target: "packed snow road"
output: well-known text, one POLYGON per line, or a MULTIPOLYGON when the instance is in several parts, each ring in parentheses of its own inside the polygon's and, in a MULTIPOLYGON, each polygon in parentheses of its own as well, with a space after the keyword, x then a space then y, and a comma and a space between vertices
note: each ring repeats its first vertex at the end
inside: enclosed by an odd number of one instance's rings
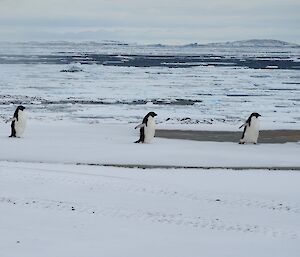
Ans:
POLYGON ((242 146, 231 142, 204 142, 155 138, 151 144, 133 144, 139 137, 139 132, 130 124, 82 124, 66 122, 39 122, 29 121, 27 130, 22 138, 9 139, 10 124, 0 124, 0 161, 12 161, 35 162, 57 163, 103 165, 135 165, 186 167, 217 167, 274 168, 294 168, 300 167, 300 150, 299 143, 246 145, 242 146))
POLYGON ((193 256, 281 256, 298 256, 299 250, 300 213, 299 190, 300 172, 284 172, 259 170, 237 171, 211 170, 206 172, 195 170, 150 170, 53 164, 40 164, 5 162, 0 162, 0 242, 1 256, 10 257, 20 256, 25 257, 44 256, 71 257, 82 256, 193 256))

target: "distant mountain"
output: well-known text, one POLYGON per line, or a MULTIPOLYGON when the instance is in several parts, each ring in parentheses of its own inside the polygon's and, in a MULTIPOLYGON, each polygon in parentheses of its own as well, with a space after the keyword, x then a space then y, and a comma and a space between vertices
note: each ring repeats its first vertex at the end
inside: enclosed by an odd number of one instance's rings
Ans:
POLYGON ((205 46, 224 47, 300 47, 300 45, 295 44, 286 42, 284 41, 269 39, 253 39, 251 40, 235 41, 231 42, 215 43, 202 44, 194 43, 186 45, 184 46, 191 47, 205 46))

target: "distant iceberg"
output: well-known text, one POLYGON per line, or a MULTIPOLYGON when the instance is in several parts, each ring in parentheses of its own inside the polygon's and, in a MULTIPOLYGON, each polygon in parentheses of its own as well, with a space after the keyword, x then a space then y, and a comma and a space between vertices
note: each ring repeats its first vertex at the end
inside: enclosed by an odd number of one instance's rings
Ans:
POLYGON ((82 72, 83 70, 79 67, 74 65, 72 66, 71 66, 67 69, 60 70, 60 72, 70 72, 68 73, 82 72))
POLYGON ((229 46, 249 47, 285 47, 285 46, 289 47, 298 46, 298 45, 291 43, 286 42, 284 41, 269 39, 250 39, 252 40, 248 40, 229 42, 224 43, 229 46))
POLYGON ((232 41, 216 43, 209 43, 205 44, 193 43, 185 45, 183 46, 186 47, 199 47, 203 46, 220 47, 300 47, 299 45, 283 41, 271 39, 250 39, 252 40, 232 41))

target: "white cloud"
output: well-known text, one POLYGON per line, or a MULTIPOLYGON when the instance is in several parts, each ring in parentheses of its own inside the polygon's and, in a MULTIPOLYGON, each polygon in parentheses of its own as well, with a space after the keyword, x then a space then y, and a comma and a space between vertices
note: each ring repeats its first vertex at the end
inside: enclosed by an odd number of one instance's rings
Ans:
POLYGON ((192 42, 223 41, 240 39, 259 38, 263 37, 280 39, 300 43, 299 27, 300 21, 300 0, 287 0, 283 1, 273 0, 254 0, 250 1, 224 0, 205 1, 201 0, 154 0, 150 1, 136 0, 25 0, 0 0, 0 40, 30 40, 33 36, 35 40, 46 40, 50 35, 55 38, 65 39, 69 37, 75 39, 85 37, 86 40, 99 40, 106 36, 110 39, 117 38, 124 41, 147 42, 192 42), (108 33, 98 33, 104 30, 108 33))

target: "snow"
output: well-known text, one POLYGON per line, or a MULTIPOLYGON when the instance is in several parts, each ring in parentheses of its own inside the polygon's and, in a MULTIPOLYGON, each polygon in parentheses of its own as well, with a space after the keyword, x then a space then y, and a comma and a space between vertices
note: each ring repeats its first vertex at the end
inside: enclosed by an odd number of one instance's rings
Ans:
POLYGON ((298 71, 253 70, 240 68, 221 68, 201 67, 177 69, 158 68, 111 67, 92 65, 84 66, 84 72, 67 73, 59 71, 70 68, 66 65, 42 64, 31 65, 12 64, 8 65, 0 65, 1 84, 1 101, 3 108, 1 115, 10 115, 13 111, 15 105, 21 103, 31 110, 32 116, 39 118, 76 120, 80 122, 136 122, 149 111, 155 111, 158 115, 158 122, 165 124, 182 124, 186 123, 199 125, 204 124, 213 124, 211 127, 228 124, 238 127, 254 111, 262 114, 269 128, 297 126, 299 128, 299 114, 293 110, 299 108, 299 86, 297 82, 298 71), (199 101, 190 105, 182 104, 175 99, 181 99, 191 101, 199 101), (162 104, 147 105, 151 101, 162 101, 162 104), (146 104, 134 104, 140 100, 146 101, 146 104), (82 105, 79 101, 86 101, 82 105), (191 118, 188 122, 185 118, 191 118), (18 69, 18 74, 14 73, 18 69))
POLYGON ((82 122, 135 123, 149 111, 158 113, 158 122, 167 125, 171 124, 178 125, 186 124, 199 126, 209 124, 212 131, 217 126, 228 125, 239 127, 252 112, 262 113, 267 129, 295 127, 299 129, 299 69, 281 68, 283 64, 294 62, 293 66, 298 66, 300 48, 287 47, 228 47, 206 46, 196 47, 164 46, 158 47, 120 44, 116 42, 88 43, 55 42, 43 43, 14 43, 10 44, 1 42, 0 47, 0 82, 1 90, 0 97, 2 108, 0 115, 6 117, 12 114, 14 106, 21 103, 30 109, 32 117, 39 119, 45 118, 54 120, 61 119, 82 122), (93 57, 103 53, 109 59, 125 60, 139 58, 156 59, 165 56, 156 62, 175 62, 190 65, 197 65, 199 56, 208 59, 201 66, 187 68, 151 67, 133 67, 107 66, 85 59, 93 57), (261 69, 251 69, 240 63, 239 59, 248 62, 263 61, 261 69), (63 70, 68 71, 72 65, 83 71, 77 72, 59 72, 63 70), (202 66, 217 62, 223 65, 226 59, 227 66, 202 66), (265 67, 279 65, 280 69, 264 69, 265 67), (232 61, 238 64, 231 66, 232 61), (68 63, 71 58, 74 62, 68 63))
POLYGON ((151 144, 133 144, 139 133, 129 124, 87 124, 30 120, 23 138, 8 138, 9 124, 0 123, 0 213, 0 242, 1 256, 10 257, 20 256, 25 257, 43 256, 72 257, 103 255, 101 256, 161 256, 165 257, 188 256, 256 256, 260 257, 297 256, 299 249, 299 221, 300 203, 298 198, 300 173, 296 171, 269 171, 263 168, 273 166, 283 167, 300 166, 299 155, 300 151, 298 143, 285 144, 241 145, 231 143, 199 142, 155 138, 151 144), (226 169, 162 169, 165 165, 176 166, 232 166, 251 167, 242 171, 226 169), (122 164, 161 165, 161 168, 151 169, 93 166, 87 164, 122 164), (259 171, 250 169, 261 165, 259 171))
POLYGON ((217 167, 300 167, 300 149, 298 143, 248 145, 242 146, 237 143, 201 142, 155 138, 151 144, 133 144, 139 137, 139 130, 134 130, 134 126, 129 124, 82 124, 66 122, 41 122, 33 121, 28 123, 28 127, 23 138, 12 139, 7 137, 10 129, 9 124, 0 124, 0 131, 1 144, 0 153, 0 160, 10 161, 65 163, 105 164, 125 164, 130 165, 134 164, 153 165, 176 166, 217 167))
POLYGON ((266 257, 287 256, 291 257, 298 256, 299 249, 299 186, 300 172, 267 172, 263 170, 234 171, 214 170, 203 172, 192 170, 159 170, 152 171, 136 169, 97 167, 55 164, 40 164, 5 162, 1 161, 0 166, 0 208, 1 212, 0 227, 0 242, 1 256, 10 257, 20 256, 24 257, 41 256, 74 257, 87 256, 163 256, 177 257, 182 256, 261 256, 266 257))
POLYGON ((260 59, 267 62, 273 59, 298 63, 299 47, 286 46, 282 48, 275 42, 258 42, 273 44, 267 49, 253 46, 256 42, 236 42, 239 48, 192 45, 188 46, 144 46, 122 44, 118 42, 86 43, 55 42, 49 43, 0 43, 1 110, 0 117, 0 257, 77 257, 112 256, 148 257, 216 256, 229 257, 297 257, 300 251, 300 217, 299 184, 300 150, 299 143, 243 145, 227 142, 202 142, 156 138, 149 144, 133 144, 140 137, 134 128, 150 110, 158 113, 157 128, 166 129, 219 130, 237 131, 253 110, 261 114, 261 129, 299 129, 299 71, 295 69, 252 69, 241 67, 199 67, 181 68, 155 67, 123 67, 96 65, 85 54, 113 54, 123 62, 129 62, 135 55, 174 55, 178 57, 202 55, 212 56, 212 62, 226 57, 248 61, 260 59), (29 118, 25 134, 20 138, 9 138, 11 125, 5 123, 19 104, 25 105, 29 118), (75 63, 68 63, 57 57, 66 55, 74 56, 75 63), (80 67, 81 72, 60 72, 73 66, 80 67), (92 65, 79 64, 84 59, 92 65), (250 48, 244 46, 252 43, 250 48))

